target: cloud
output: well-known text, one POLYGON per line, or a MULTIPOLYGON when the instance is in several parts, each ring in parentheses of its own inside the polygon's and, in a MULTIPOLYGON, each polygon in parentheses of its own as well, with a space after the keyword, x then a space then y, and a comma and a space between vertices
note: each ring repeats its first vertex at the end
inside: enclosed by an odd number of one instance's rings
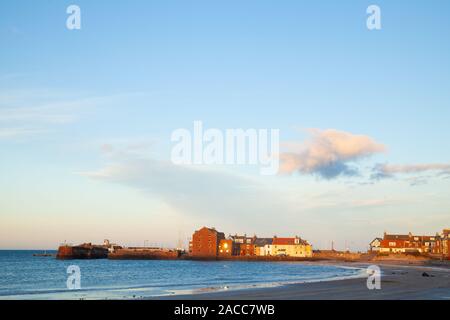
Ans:
POLYGON ((428 183, 428 178, 430 177, 411 177, 406 179, 405 179, 410 185, 411 186, 417 186, 424 185, 428 183))
POLYGON ((137 158, 146 158, 150 155, 154 154, 154 148, 156 143, 156 139, 145 137, 135 137, 131 138, 120 138, 110 139, 106 142, 100 142, 94 143, 95 146, 100 148, 101 154, 110 158, 130 158, 131 155, 137 158))
MULTIPOLYGON (((428 164, 420 164, 400 165, 378 164, 373 168, 372 179, 392 178, 398 175, 407 174, 419 174, 429 172, 435 172, 440 175, 446 175, 450 174, 450 164, 440 163, 430 163, 428 164)), ((422 178, 421 185, 424 181, 422 178)), ((417 183, 413 184, 417 186, 417 183)))
POLYGON ((32 122, 60 124, 71 122, 75 120, 74 115, 70 114, 62 103, 58 108, 46 106, 42 107, 22 108, 2 108, 0 111, 0 121, 3 122, 9 121, 10 122, 32 122))
POLYGON ((175 165, 168 161, 149 159, 136 158, 131 155, 128 159, 123 157, 116 159, 116 163, 111 163, 95 171, 78 173, 84 176, 97 180, 124 185, 137 189, 154 198, 161 200, 179 212, 199 217, 227 217, 231 219, 248 219, 254 222, 255 216, 262 220, 264 216, 269 217, 275 212, 286 212, 290 210, 282 195, 272 189, 256 179, 247 176, 219 170, 195 166, 183 166, 175 165))
POLYGON ((368 209, 375 209, 381 207, 396 205, 402 202, 400 200, 392 198, 367 198, 365 195, 361 196, 352 197, 347 193, 341 193, 334 195, 327 195, 323 197, 308 197, 306 203, 302 205, 302 209, 306 211, 313 209, 313 210, 324 209, 330 212, 333 210, 338 211, 345 210, 343 211, 351 210, 355 210, 363 208, 368 209))
POLYGON ((288 173, 299 172, 303 174, 316 174, 324 178, 329 179, 335 178, 342 175, 347 176, 353 176, 359 174, 358 168, 354 167, 351 163, 374 154, 385 151, 385 146, 364 135, 357 135, 347 132, 330 129, 325 130, 315 129, 310 129, 309 132, 311 136, 305 143, 298 145, 290 144, 291 148, 296 147, 296 152, 285 152, 280 155, 281 162, 281 173, 288 173))
POLYGON ((91 112, 96 108, 108 105, 115 102, 122 97, 126 97, 133 94, 118 94, 107 96, 91 96, 83 97, 69 93, 61 93, 42 90, 12 90, 8 91, 0 91, 0 129, 3 133, 0 137, 4 139, 10 138, 23 137, 48 132, 51 127, 63 125, 77 121, 83 113, 91 112))
POLYGON ((28 136, 34 134, 40 133, 43 131, 39 130, 36 130, 24 128, 0 128, 0 139, 6 139, 19 137, 24 136, 28 136))
POLYGON ((0 123, 6 123, 61 124, 72 122, 77 119, 77 114, 81 108, 92 108, 106 102, 106 97, 93 97, 83 98, 66 96, 62 97, 56 94, 55 95, 38 92, 31 92, 27 94, 21 94, 20 91, 8 94, 0 94, 0 123))
POLYGON ((77 99, 43 91, 29 90, 31 91, 14 91, 0 92, 0 139, 11 139, 34 136, 41 133, 49 132, 51 127, 74 122, 77 118, 76 112, 82 107, 89 106, 94 106, 97 101, 86 99, 77 99))

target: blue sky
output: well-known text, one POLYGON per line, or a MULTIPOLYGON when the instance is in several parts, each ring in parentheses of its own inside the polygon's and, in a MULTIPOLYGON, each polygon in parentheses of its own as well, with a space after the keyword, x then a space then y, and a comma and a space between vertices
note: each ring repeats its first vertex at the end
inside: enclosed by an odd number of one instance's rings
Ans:
POLYGON ((364 249, 368 241, 385 231, 400 232, 433 233, 447 226, 450 219, 449 180, 450 148, 450 107, 450 44, 447 40, 450 26, 448 1, 72 1, 18 1, 0 4, 0 217, 0 248, 54 248, 61 242, 101 241, 106 238, 125 244, 143 244, 143 240, 173 246, 180 234, 185 240, 193 230, 203 225, 215 226, 225 232, 257 233, 262 236, 300 234, 318 247, 327 247, 332 239, 342 248, 364 249), (303 145, 312 139, 307 129, 335 130, 353 135, 363 135, 384 146, 386 150, 352 158, 348 163, 358 166, 360 174, 326 179, 317 171, 294 170, 291 174, 262 178, 247 168, 215 168, 200 177, 166 164, 170 156, 170 133, 177 128, 192 128, 194 120, 202 120, 206 127, 227 128, 280 128, 282 141, 303 145), (382 15, 382 31, 369 31, 366 27, 366 8, 372 4, 380 5, 382 15), (66 30, 66 9, 72 3, 81 7, 82 30, 66 30), (383 164, 386 178, 374 181, 370 176, 377 164, 383 164))

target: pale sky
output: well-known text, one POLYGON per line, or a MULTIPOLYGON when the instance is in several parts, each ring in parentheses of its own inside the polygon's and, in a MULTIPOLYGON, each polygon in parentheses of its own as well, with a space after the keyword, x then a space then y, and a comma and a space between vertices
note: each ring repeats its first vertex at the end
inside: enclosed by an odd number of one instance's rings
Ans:
POLYGON ((175 247, 180 237, 185 242, 194 230, 206 225, 228 233, 244 233, 261 236, 301 236, 318 248, 329 248, 332 240, 338 249, 364 250, 372 239, 385 232, 432 234, 450 226, 450 42, 449 1, 376 1, 382 12, 382 30, 369 31, 366 26, 366 9, 374 1, 205 1, 27 1, 0 1, 0 249, 55 249, 60 243, 101 242, 106 239, 125 245, 155 244, 175 247), (182 167, 171 164, 171 133, 178 128, 192 129, 195 120, 201 120, 206 128, 279 129, 283 150, 282 172, 276 176, 261 176, 255 168, 246 166, 182 167), (66 7, 76 3, 81 9, 81 30, 66 29, 66 7))

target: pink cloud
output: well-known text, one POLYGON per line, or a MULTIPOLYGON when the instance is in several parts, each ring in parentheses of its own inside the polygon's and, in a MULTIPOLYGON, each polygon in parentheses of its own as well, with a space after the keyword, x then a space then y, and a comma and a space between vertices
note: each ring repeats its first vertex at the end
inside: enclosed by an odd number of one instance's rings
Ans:
MULTIPOLYGON (((352 175, 357 174, 357 170, 349 165, 349 163, 387 150, 384 145, 365 135, 358 135, 333 129, 322 130, 318 129, 308 129, 311 136, 306 142, 296 146, 297 151, 281 153, 281 173, 288 173, 299 172, 305 174, 318 174, 323 177, 330 179, 342 175, 352 175)), ((291 143, 291 149, 295 146, 291 143)))

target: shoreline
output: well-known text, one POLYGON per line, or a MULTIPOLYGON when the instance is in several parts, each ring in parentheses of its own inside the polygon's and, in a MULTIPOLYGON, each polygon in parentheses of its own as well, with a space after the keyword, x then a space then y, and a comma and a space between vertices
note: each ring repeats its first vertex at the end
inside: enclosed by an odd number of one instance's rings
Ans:
POLYGON ((346 267, 364 269, 371 265, 376 265, 380 267, 382 273, 380 290, 368 290, 367 285, 367 275, 351 276, 340 279, 326 279, 301 282, 264 287, 224 290, 171 295, 146 298, 145 299, 180 300, 450 300, 450 269, 449 265, 439 266, 432 266, 421 264, 406 264, 397 261, 374 263, 367 263, 331 261, 316 263, 306 263, 317 265, 331 265, 339 267, 346 267), (425 272, 429 276, 422 276, 425 272))
POLYGON ((315 266, 326 265, 344 269, 352 269, 358 272, 354 273, 356 274, 335 276, 326 278, 312 279, 273 282, 246 284, 239 285, 237 284, 226 286, 206 287, 202 288, 190 289, 172 290, 172 292, 161 296, 147 297, 143 298, 147 300, 158 299, 176 299, 179 297, 187 297, 210 294, 217 294, 230 292, 237 292, 247 290, 278 288, 291 285, 304 284, 323 282, 339 281, 364 278, 366 273, 365 268, 350 266, 337 265, 336 263, 324 264, 309 262, 305 263, 298 263, 302 265, 311 265, 315 266))

